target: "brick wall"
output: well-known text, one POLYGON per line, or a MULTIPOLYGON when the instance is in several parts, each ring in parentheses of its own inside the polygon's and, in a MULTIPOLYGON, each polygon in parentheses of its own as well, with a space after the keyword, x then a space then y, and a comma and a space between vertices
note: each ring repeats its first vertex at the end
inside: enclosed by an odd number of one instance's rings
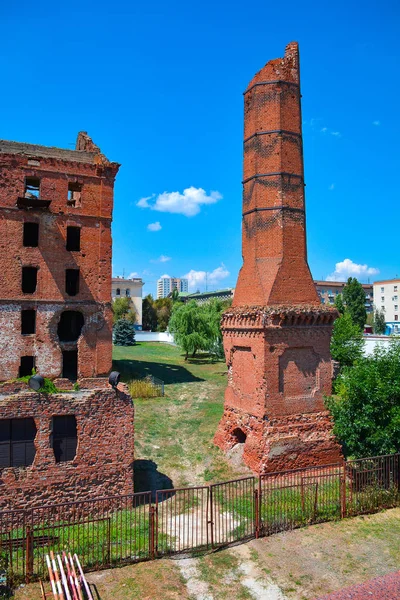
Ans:
POLYGON ((127 391, 126 387, 120 384, 117 391, 103 385, 103 389, 57 394, 47 396, 28 391, 22 391, 16 394, 0 393, 1 419, 33 417, 37 430, 34 444, 36 452, 32 466, 18 468, 12 467, 0 469, 0 510, 25 508, 51 503, 78 500, 129 493, 133 493, 134 425, 134 412, 132 400, 127 391), (71 461, 56 463, 51 443, 51 432, 52 416, 76 415, 78 442, 75 458, 71 461))
POLYGON ((107 374, 111 367, 111 226, 114 181, 119 165, 108 161, 85 133, 78 135, 77 151, 0 141, 0 326, 2 334, 0 338, 0 380, 18 376, 20 356, 34 354, 38 371, 44 376, 55 377, 62 374, 62 350, 78 349, 78 377, 88 377, 107 374), (56 331, 60 315, 63 310, 76 310, 82 313, 85 321, 81 336, 75 343, 61 344, 56 331), (40 178, 40 198, 51 201, 49 208, 23 209, 17 207, 17 198, 24 197, 25 177, 40 178), (22 336, 20 318, 21 309, 37 309, 36 334, 22 336), (23 293, 21 286, 23 266, 38 267, 37 287, 33 294, 23 293), (39 247, 23 247, 23 222, 39 223, 39 247), (65 277, 66 269, 80 269, 79 293, 74 297, 66 294, 65 277), (67 226, 80 227, 81 251, 67 251, 66 246, 67 226), (67 203, 69 183, 79 184, 82 188, 79 206, 73 206, 67 203))

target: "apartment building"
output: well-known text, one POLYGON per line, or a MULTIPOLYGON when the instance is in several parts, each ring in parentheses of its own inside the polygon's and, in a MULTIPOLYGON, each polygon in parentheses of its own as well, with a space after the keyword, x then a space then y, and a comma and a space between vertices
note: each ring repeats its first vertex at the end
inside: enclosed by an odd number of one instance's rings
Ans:
POLYGON ((141 278, 130 278, 116 277, 112 279, 112 300, 115 301, 115 299, 125 297, 129 298, 131 302, 131 306, 134 310, 136 314, 136 318, 135 329, 142 330, 142 290, 144 283, 141 278))
MULTIPOLYGON (((347 282, 327 281, 315 280, 314 283, 322 304, 326 304, 327 305, 335 303, 336 296, 342 293, 347 282)), ((365 294, 366 299, 365 302, 365 306, 367 313, 373 312, 373 308, 374 288, 373 284, 362 284, 365 294)))
POLYGON ((157 299, 166 297, 172 292, 176 289, 180 292, 188 292, 188 279, 181 278, 167 277, 161 277, 157 282, 157 299))
POLYGON ((376 308, 383 310, 385 314, 385 319, 387 328, 386 332, 387 334, 400 333, 399 310, 400 300, 400 279, 393 279, 374 282, 373 287, 375 303, 376 308))

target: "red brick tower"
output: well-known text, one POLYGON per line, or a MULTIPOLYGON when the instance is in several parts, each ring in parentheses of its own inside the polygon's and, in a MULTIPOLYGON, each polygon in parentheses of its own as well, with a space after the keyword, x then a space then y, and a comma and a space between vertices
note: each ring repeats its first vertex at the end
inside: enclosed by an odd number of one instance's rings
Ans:
POLYGON ((339 459, 340 450, 332 434, 329 413, 324 409, 323 396, 331 392, 330 338, 336 311, 320 304, 307 262, 299 65, 298 43, 291 43, 286 48, 284 59, 271 60, 251 81, 245 93, 245 119, 242 244, 243 252, 243 266, 240 272, 232 308, 225 312, 222 322, 225 353, 229 371, 224 413, 215 437, 215 443, 225 450, 244 440, 244 460, 256 473, 332 462, 339 459))
POLYGON ((35 368, 41 375, 53 378, 62 377, 73 380, 109 374, 111 367, 112 352, 111 273, 111 227, 114 180, 120 165, 108 160, 85 132, 79 132, 75 151, 0 140, 0 246, 1 258, 0 281, 0 381, 28 374, 35 368))

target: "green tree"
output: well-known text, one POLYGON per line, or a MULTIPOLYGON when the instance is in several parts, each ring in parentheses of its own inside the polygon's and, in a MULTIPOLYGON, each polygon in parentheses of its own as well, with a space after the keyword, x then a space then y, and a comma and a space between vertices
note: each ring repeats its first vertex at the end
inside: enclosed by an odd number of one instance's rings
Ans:
POLYGON ((351 366, 362 356, 364 343, 362 332, 358 326, 353 323, 350 313, 346 310, 344 314, 335 320, 332 335, 330 348, 332 359, 339 362, 341 369, 346 366, 351 366))
POLYGON ((216 299, 214 299, 202 305, 202 309, 209 324, 212 341, 210 347, 210 351, 215 355, 219 357, 224 357, 223 340, 221 330, 221 319, 223 311, 230 306, 231 301, 223 301, 216 299))
POLYGON ((179 292, 177 288, 174 288, 172 292, 171 297, 173 303, 179 301, 179 292))
POLYGON ((137 319, 136 313, 132 305, 131 299, 127 297, 121 297, 115 299, 112 304, 113 318, 113 323, 115 323, 121 319, 125 319, 131 322, 131 323, 135 323, 137 319))
POLYGON ((400 341, 392 341, 388 349, 376 348, 373 355, 363 357, 356 362, 353 367, 346 367, 339 376, 336 382, 337 395, 327 399, 326 403, 334 419, 334 433, 342 444, 345 455, 349 457, 359 458, 378 455, 395 453, 400 451, 400 341))
POLYGON ((384 334, 386 330, 386 328, 385 313, 383 309, 379 309, 375 307, 374 314, 374 333, 377 334, 384 334))
POLYGON ((363 331, 367 316, 365 305, 365 293, 363 288, 356 278, 349 277, 347 283, 343 289, 343 302, 352 319, 353 323, 357 325, 363 331))
POLYGON ((185 353, 185 361, 190 353, 193 359, 198 350, 211 351, 214 341, 215 341, 213 328, 208 319, 208 311, 206 311, 204 306, 197 305, 194 300, 184 304, 175 304, 169 324, 169 329, 174 335, 175 340, 185 353))
POLYGON ((148 294, 142 301, 142 325, 144 330, 149 331, 156 331, 157 327, 157 314, 154 305, 154 301, 152 295, 148 294))
POLYGON ((173 302, 171 298, 166 297, 155 300, 153 305, 156 312, 157 324, 157 330, 162 332, 167 330, 170 318, 172 312, 173 302))
POLYGON ((335 299, 335 306, 338 311, 340 315, 343 315, 345 311, 345 307, 343 303, 343 298, 342 294, 338 294, 335 299))
POLYGON ((115 323, 113 329, 113 340, 115 345, 122 346, 133 346, 135 343, 135 331, 133 323, 124 318, 122 318, 115 323))

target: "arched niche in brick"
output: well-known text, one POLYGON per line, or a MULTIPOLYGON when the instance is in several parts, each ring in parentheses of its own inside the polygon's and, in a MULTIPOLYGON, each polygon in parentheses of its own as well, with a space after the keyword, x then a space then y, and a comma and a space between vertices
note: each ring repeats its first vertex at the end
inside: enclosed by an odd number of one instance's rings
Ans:
POLYGON ((84 316, 80 311, 76 311, 68 310, 61 313, 57 329, 57 332, 60 342, 70 342, 77 341, 81 333, 82 329, 84 325, 84 316))

